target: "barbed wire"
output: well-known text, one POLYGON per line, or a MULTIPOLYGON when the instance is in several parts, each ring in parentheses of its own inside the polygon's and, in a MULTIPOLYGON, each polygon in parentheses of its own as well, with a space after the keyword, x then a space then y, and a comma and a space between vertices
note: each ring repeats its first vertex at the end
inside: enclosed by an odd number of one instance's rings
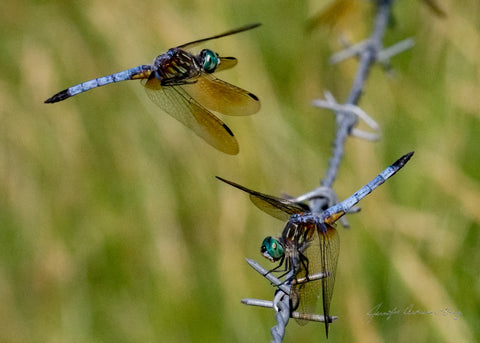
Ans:
MULTIPOLYGON (((331 63, 338 63, 350 57, 359 57, 359 63, 352 87, 345 103, 339 104, 330 92, 324 91, 325 100, 317 99, 312 102, 315 107, 331 109, 336 117, 336 131, 333 143, 332 156, 329 161, 329 166, 319 187, 292 200, 296 202, 308 201, 311 212, 319 214, 338 202, 337 197, 332 187, 337 175, 344 153, 345 142, 349 136, 354 136, 371 141, 380 139, 379 124, 357 105, 361 97, 372 66, 377 63, 383 66, 390 66, 390 58, 412 47, 415 42, 410 38, 402 41, 386 49, 383 49, 383 39, 390 17, 391 10, 394 0, 377 0, 375 22, 370 38, 351 46, 333 55, 330 60, 331 63), (361 119, 374 132, 368 132, 355 128, 361 119)), ((276 325, 271 328, 272 342, 282 342, 288 322, 290 317, 300 319, 323 322, 327 320, 332 321, 338 318, 334 316, 325 319, 323 315, 305 314, 300 314, 291 310, 290 289, 295 279, 293 268, 285 277, 286 281, 282 282, 270 273, 254 260, 246 259, 250 266, 272 283, 277 289, 273 301, 254 299, 242 299, 243 304, 273 308, 275 312, 276 325)), ((348 222, 342 217, 342 225, 348 228, 348 222)), ((358 211, 359 207, 351 207, 349 213, 358 211)), ((309 276, 307 282, 311 281, 314 276, 309 276)))

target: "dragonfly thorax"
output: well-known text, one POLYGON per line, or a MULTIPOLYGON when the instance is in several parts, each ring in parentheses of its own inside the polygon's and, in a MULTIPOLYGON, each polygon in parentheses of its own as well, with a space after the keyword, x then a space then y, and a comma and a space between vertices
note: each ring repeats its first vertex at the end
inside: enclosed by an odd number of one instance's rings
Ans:
POLYGON ((192 82, 192 79, 200 75, 202 68, 193 54, 178 48, 172 48, 165 53, 158 56, 153 63, 153 75, 160 80, 163 85, 179 85, 192 82))
POLYGON ((309 213, 302 214, 296 214, 292 215, 284 230, 282 234, 282 240, 287 243, 292 242, 297 245, 300 246, 307 242, 311 241, 313 237, 316 232, 317 226, 322 224, 318 222, 318 218, 314 215, 309 213))

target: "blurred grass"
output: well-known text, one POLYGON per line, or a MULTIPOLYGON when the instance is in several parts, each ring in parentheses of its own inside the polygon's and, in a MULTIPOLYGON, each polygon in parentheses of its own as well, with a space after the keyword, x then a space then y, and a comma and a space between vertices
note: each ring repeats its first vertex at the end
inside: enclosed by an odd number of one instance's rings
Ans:
MULTIPOLYGON (((274 290, 245 264, 244 257, 260 258, 258 252, 262 237, 282 231, 282 224, 258 211, 244 195, 214 180, 216 174, 267 193, 298 195, 316 187, 327 167, 334 127, 333 114, 311 108, 310 101, 328 87, 340 100, 348 93, 357 62, 351 60, 339 66, 328 66, 327 58, 337 47, 334 31, 320 30, 305 34, 305 21, 326 3, 310 1, 133 1, 9 1, 0 3, 0 325, 0 342, 247 342, 267 341, 274 320, 272 311, 240 305, 241 297, 271 298, 274 290), (241 154, 233 158, 215 151, 149 102, 138 82, 126 82, 91 91, 56 105, 42 104, 53 93, 83 81, 148 62, 170 47, 260 20, 264 25, 256 30, 210 43, 214 50, 239 58, 239 66, 219 76, 260 96, 263 110, 255 116, 241 118, 223 117, 239 139, 241 154)), ((340 229, 341 251, 331 312, 340 318, 332 327, 329 342, 388 342, 480 341, 479 225, 480 221, 480 120, 479 3, 471 0, 462 2, 444 1, 448 17, 440 20, 418 2, 399 2, 395 8, 396 25, 387 32, 386 46, 411 35, 417 38, 416 48, 394 59, 395 78, 388 78, 378 67, 373 70, 361 105, 381 124, 384 138, 375 144, 352 139, 346 143, 346 154, 335 187, 340 199, 349 195, 402 154, 414 149, 417 153, 404 170, 362 203, 362 213, 350 217, 351 231, 340 229), (424 311, 457 310, 464 315, 455 321, 451 316, 398 316, 369 320, 367 312, 382 302, 382 309, 404 308, 411 304, 424 311)), ((286 341, 321 341, 325 335, 323 325, 300 327, 293 322, 288 326, 286 341)), ((355 30, 343 34, 361 39, 372 18, 364 16, 364 22, 351 23, 355 30)))

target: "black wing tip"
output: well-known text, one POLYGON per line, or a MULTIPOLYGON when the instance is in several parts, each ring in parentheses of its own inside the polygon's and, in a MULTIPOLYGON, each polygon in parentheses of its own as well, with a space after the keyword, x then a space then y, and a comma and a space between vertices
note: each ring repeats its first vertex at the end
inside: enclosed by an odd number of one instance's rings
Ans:
POLYGON ((226 182, 226 180, 219 176, 216 176, 214 177, 221 181, 226 182))
POLYGON ((250 30, 258 27, 262 25, 262 23, 258 22, 254 23, 247 24, 245 25, 232 30, 234 33, 238 33, 250 30))
POLYGON ((231 137, 234 137, 234 135, 230 128, 225 124, 222 124, 222 125, 231 137))
POLYGON ((256 101, 259 101, 259 98, 254 94, 249 92, 248 95, 249 96, 256 101))
POLYGON ((68 89, 66 89, 56 94, 44 101, 44 103, 54 103, 65 100, 66 99, 70 97, 72 97, 71 96, 68 91, 68 89))
POLYGON ((256 28, 262 25, 262 23, 258 22, 256 23, 254 23, 246 25, 245 28, 247 30, 251 29, 256 28))
POLYGON ((401 168, 410 160, 414 153, 414 151, 412 151, 404 155, 396 161, 393 165, 394 166, 400 168, 401 168))

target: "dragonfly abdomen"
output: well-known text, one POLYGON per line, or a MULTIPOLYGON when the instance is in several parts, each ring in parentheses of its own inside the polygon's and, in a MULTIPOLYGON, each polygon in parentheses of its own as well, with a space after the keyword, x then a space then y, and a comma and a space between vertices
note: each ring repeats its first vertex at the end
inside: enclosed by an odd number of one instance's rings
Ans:
POLYGON ((54 95, 45 101, 45 103, 53 103, 61 101, 75 95, 104 85, 121 81, 137 79, 141 79, 145 78, 149 76, 151 72, 151 65, 140 65, 140 66, 116 73, 91 80, 82 83, 68 88, 54 95))
POLYGON ((334 206, 331 207, 322 213, 321 218, 331 224, 337 220, 346 213, 361 200, 392 176, 407 163, 413 154, 413 152, 410 152, 399 159, 383 171, 368 183, 348 198, 334 206))

